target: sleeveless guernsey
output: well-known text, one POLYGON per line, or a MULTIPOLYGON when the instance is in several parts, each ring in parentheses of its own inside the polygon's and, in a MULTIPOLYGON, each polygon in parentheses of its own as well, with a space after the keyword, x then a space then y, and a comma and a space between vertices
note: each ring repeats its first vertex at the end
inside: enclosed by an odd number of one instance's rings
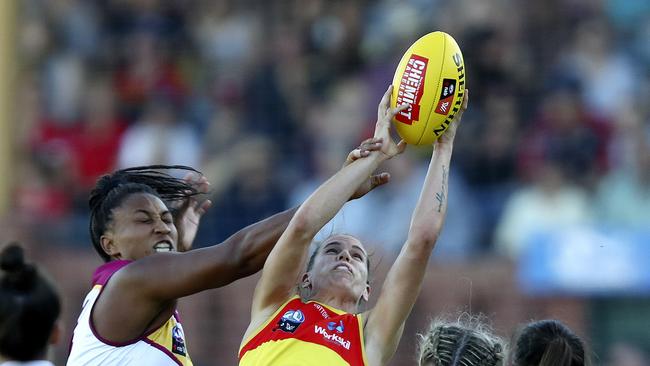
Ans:
POLYGON ((294 296, 284 304, 248 339, 243 342, 239 352, 240 366, 272 366, 276 365, 289 366, 359 366, 366 365, 364 346, 362 321, 360 316, 342 311, 314 301, 302 302, 298 296, 294 296))
POLYGON ((116 365, 151 366, 155 365, 168 366, 185 366, 192 365, 185 343, 184 333, 177 312, 165 323, 160 327, 128 342, 119 343, 111 342, 103 338, 96 332, 91 319, 92 309, 102 290, 113 274, 132 261, 120 260, 107 263, 99 267, 93 275, 93 287, 84 300, 82 310, 74 331, 70 347, 70 354, 67 362, 68 366, 94 365, 111 366, 116 365))

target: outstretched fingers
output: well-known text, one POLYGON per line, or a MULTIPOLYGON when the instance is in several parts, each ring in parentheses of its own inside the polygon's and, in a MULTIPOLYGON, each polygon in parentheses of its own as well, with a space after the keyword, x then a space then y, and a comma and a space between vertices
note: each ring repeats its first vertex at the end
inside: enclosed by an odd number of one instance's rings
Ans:
POLYGON ((381 150, 383 139, 381 138, 373 138, 375 137, 364 140, 356 149, 351 151, 348 155, 346 160, 343 166, 346 166, 358 159, 369 156, 371 151, 377 151, 381 150))
POLYGON ((393 86, 389 85, 380 102, 378 106, 378 120, 382 118, 384 116, 385 112, 389 110, 390 108, 390 100, 392 92, 393 86))
POLYGON ((379 174, 371 176, 371 181, 372 189, 385 184, 389 182, 390 180, 390 174, 385 172, 379 174))
POLYGON ((404 152, 407 146, 407 144, 405 140, 400 140, 398 144, 397 145, 397 154, 400 154, 404 152))
POLYGON ((405 103, 398 106, 396 106, 396 108, 391 109, 391 116, 390 114, 391 119, 395 117, 398 113, 407 109, 408 109, 409 105, 410 104, 405 103))

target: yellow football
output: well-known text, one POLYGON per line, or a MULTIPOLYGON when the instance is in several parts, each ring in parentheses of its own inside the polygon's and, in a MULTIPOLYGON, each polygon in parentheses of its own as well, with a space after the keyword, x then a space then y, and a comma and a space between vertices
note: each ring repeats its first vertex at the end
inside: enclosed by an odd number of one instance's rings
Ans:
POLYGON ((391 102, 391 108, 403 104, 408 104, 407 108, 396 115, 393 121, 398 133, 408 144, 417 145, 424 145, 431 144, 445 132, 455 115, 460 110, 465 89, 465 73, 463 57, 460 48, 454 39, 447 33, 436 31, 423 36, 410 46, 403 56, 397 68, 392 82, 393 88, 391 102))

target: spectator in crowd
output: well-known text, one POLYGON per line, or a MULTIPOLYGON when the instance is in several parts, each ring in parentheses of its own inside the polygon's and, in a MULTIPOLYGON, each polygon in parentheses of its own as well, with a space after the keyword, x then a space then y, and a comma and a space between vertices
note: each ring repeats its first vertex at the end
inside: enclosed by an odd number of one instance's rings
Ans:
POLYGON ((580 84, 568 76, 559 75, 556 79, 550 80, 551 85, 544 98, 539 111, 522 135, 518 146, 517 159, 519 172, 524 182, 536 176, 542 165, 549 159, 554 160, 569 182, 574 182, 586 188, 592 188, 602 174, 607 171, 611 124, 608 120, 593 114, 590 110, 586 109, 580 97, 580 84))
POLYGON ((610 366, 648 366, 650 359, 643 349, 630 342, 618 341, 609 347, 605 365, 610 366))
POLYGON ((119 116, 117 109, 117 102, 109 80, 101 75, 90 81, 84 99, 80 128, 74 139, 74 157, 76 168, 77 183, 85 197, 92 188, 98 178, 107 172, 116 169, 119 148, 126 125, 125 121, 119 116))
POLYGON ((206 214, 199 236, 203 242, 211 242, 207 239, 220 241, 225 239, 241 228, 260 220, 284 209, 286 205, 284 194, 278 183, 277 173, 274 168, 277 152, 271 141, 262 134, 252 136, 243 136, 235 142, 231 148, 224 152, 225 159, 229 160, 228 164, 221 164, 214 173, 220 179, 231 174, 224 187, 212 195, 215 208, 206 214))
POLYGON ((636 231, 647 231, 650 220, 650 128, 640 118, 636 118, 636 108, 632 107, 626 111, 621 112, 622 121, 619 126, 619 137, 618 146, 622 151, 617 155, 621 158, 613 164, 612 169, 600 182, 596 195, 597 215, 610 227, 636 231))
POLYGON ((536 234, 541 234, 577 225, 589 224, 591 217, 591 211, 587 193, 585 189, 570 182, 566 177, 563 170, 557 161, 548 159, 537 167, 533 185, 521 187, 511 195, 505 205, 504 211, 497 225, 495 241, 496 249, 502 254, 516 260, 529 244, 536 234))
POLYGON ((133 124, 125 131, 118 154, 118 166, 122 168, 136 166, 162 164, 167 165, 178 165, 197 166, 200 160, 200 142, 194 130, 180 119, 179 106, 172 96, 166 95, 157 95, 152 97, 146 105, 142 115, 138 121, 133 124))

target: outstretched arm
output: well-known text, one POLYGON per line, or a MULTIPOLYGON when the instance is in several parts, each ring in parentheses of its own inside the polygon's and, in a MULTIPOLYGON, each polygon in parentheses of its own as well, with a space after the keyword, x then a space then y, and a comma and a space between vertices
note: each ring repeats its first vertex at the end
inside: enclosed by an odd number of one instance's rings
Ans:
POLYGON ((441 231, 445 218, 447 207, 447 189, 449 169, 455 134, 463 112, 467 107, 467 90, 462 109, 450 126, 448 130, 433 146, 433 151, 426 178, 416 207, 413 213, 407 240, 387 276, 375 307, 369 311, 364 333, 369 365, 385 365, 394 353, 400 340, 404 322, 410 313, 419 293, 429 258, 441 231))
POLYGON ((388 133, 391 119, 401 109, 391 109, 389 105, 390 88, 380 102, 375 137, 382 143, 380 151, 369 152, 368 156, 348 164, 318 188, 301 206, 267 259, 253 299, 251 327, 264 320, 283 302, 294 293, 296 284, 303 270, 309 245, 316 234, 326 223, 330 221, 359 187, 363 187, 379 164, 404 150, 405 144, 393 144, 388 133))
MULTIPOLYGON (((192 197, 176 208, 175 223, 178 229, 178 249, 180 253, 162 253, 144 258, 133 263, 117 273, 103 291, 110 296, 102 296, 96 305, 94 311, 95 325, 103 336, 114 341, 124 341, 140 335, 152 322, 152 318, 158 314, 160 319, 166 320, 174 309, 173 300, 211 288, 223 286, 260 270, 271 250, 295 213, 297 208, 290 209, 242 229, 218 245, 191 251, 191 247, 201 216, 210 205, 210 201, 198 202, 192 197), (131 311, 120 313, 118 322, 105 320, 115 320, 115 315, 103 316, 104 312, 112 315, 115 308, 125 308, 131 311)), ((366 183, 361 185, 351 198, 356 198, 362 196, 375 187, 388 182, 385 175, 371 176, 366 183)), ((367 155, 369 151, 379 150, 376 141, 365 142, 350 154, 346 165, 367 155)), ((205 193, 208 188, 207 180, 202 177, 194 182, 191 176, 185 180, 196 185, 198 191, 205 193)))
POLYGON ((160 253, 137 260, 116 273, 104 289, 93 310, 93 322, 100 335, 112 341, 121 342, 138 337, 153 326, 158 326, 172 315, 176 299, 208 289, 223 286, 258 271, 262 266, 266 257, 295 212, 295 208, 275 215, 243 229, 233 235, 222 243, 214 246, 180 253, 160 253), (115 309, 128 309, 128 311, 115 312, 115 309))

